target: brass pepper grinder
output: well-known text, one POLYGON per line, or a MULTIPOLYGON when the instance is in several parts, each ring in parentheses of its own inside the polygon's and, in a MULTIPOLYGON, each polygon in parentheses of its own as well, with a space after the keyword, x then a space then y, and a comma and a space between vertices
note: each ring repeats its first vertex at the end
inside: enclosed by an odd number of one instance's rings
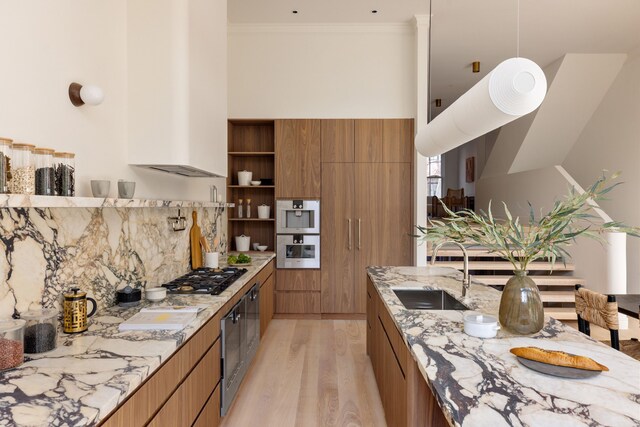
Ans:
POLYGON ((63 332, 70 334, 85 332, 88 328, 88 323, 87 319, 95 314, 97 307, 96 301, 92 298, 87 297, 87 294, 78 288, 72 288, 69 293, 64 293, 63 312, 63 332), (93 305, 91 312, 87 315, 87 300, 91 302, 93 305))

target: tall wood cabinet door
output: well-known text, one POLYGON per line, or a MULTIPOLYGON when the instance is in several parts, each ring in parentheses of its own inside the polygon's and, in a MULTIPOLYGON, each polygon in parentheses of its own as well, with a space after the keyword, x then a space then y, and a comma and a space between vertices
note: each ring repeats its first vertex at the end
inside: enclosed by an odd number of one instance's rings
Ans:
POLYGON ((414 150, 414 123, 413 119, 385 119, 383 122, 383 162, 412 162, 414 150))
POLYGON ((302 119, 290 120, 275 120, 276 171, 276 198, 319 198, 321 194, 321 131, 320 120, 314 119, 302 119))
POLYGON ((321 246, 321 308, 323 313, 349 313, 364 312, 364 307, 360 309, 360 303, 354 282, 354 264, 355 242, 354 230, 355 218, 354 188, 355 184, 354 163, 324 163, 322 173, 321 246))
POLYGON ((374 162, 383 162, 383 124, 384 120, 378 119, 359 119, 355 121, 354 131, 355 153, 355 162, 373 163, 374 162))
POLYGON ((376 265, 395 265, 399 266, 412 264, 412 198, 411 163, 377 163, 373 164, 357 163, 355 167, 356 231, 356 272, 357 312, 365 312, 366 267, 376 265))
POLYGON ((321 121, 322 157, 322 162, 343 162, 352 163, 354 160, 354 120, 350 119, 329 119, 321 121))

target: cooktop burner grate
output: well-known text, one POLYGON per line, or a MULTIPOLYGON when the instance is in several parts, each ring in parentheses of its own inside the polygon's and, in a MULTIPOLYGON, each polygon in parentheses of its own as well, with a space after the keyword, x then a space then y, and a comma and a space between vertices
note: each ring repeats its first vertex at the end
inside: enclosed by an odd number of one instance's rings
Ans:
POLYGON ((211 269, 203 268, 195 270, 161 286, 168 288, 167 289, 168 294, 205 294, 218 295, 224 291, 248 270, 244 268, 240 268, 226 267, 222 269, 211 269))

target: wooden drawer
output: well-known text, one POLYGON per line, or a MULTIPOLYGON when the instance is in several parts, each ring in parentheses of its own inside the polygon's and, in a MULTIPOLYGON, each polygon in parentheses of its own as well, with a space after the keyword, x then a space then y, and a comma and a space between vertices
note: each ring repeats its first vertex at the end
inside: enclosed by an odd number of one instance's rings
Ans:
POLYGON ((274 260, 272 260, 257 273, 255 278, 251 281, 254 283, 259 282, 261 287, 273 273, 274 271, 274 260))
POLYGON ((262 285, 260 289, 259 303, 260 307, 260 336, 262 337, 266 331, 273 316, 274 312, 274 291, 274 276, 270 275, 262 285))
POLYGON ((220 379, 220 339, 214 344, 204 357, 157 414, 150 423, 149 426, 154 427, 162 427, 187 426, 192 424, 196 419, 217 385, 220 379))
POLYGON ((277 281, 276 286, 276 290, 281 291, 321 291, 321 270, 291 270, 281 269, 276 272, 277 281))
POLYGON ((217 427, 220 422, 220 412, 221 386, 219 383, 212 395, 210 397, 202 411, 193 425, 193 427, 217 427))
POLYGON ((380 321, 393 348, 395 355, 399 362, 402 369, 403 373, 407 373, 407 357, 409 356, 407 346, 401 334, 398 330, 394 322, 383 301, 381 301, 379 295, 376 290, 376 297, 378 301, 377 311, 380 321))
MULTIPOLYGON (((110 427, 125 426, 129 427, 144 426, 154 414, 172 394, 198 361, 220 334, 220 316, 216 315, 211 319, 197 332, 170 358, 154 373, 110 416, 101 425, 110 427)), ((219 362, 217 362, 218 376, 219 378, 219 362)))
POLYGON ((276 313, 283 314, 320 314, 320 292, 284 292, 278 291, 276 294, 276 313))

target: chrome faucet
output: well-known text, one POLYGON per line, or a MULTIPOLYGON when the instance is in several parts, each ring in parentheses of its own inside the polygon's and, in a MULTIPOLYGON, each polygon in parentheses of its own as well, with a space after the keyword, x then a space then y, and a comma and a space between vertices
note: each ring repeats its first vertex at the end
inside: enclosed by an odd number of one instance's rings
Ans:
POLYGON ((463 270, 463 275, 464 273, 462 284, 463 285, 462 292, 462 297, 466 297, 467 292, 470 286, 471 278, 469 274, 468 263, 468 255, 465 247, 461 243, 454 241, 447 241, 441 243, 434 247, 432 256, 431 261, 431 265, 434 265, 438 250, 443 246, 447 244, 453 244, 458 246, 462 250, 464 259, 463 270))

